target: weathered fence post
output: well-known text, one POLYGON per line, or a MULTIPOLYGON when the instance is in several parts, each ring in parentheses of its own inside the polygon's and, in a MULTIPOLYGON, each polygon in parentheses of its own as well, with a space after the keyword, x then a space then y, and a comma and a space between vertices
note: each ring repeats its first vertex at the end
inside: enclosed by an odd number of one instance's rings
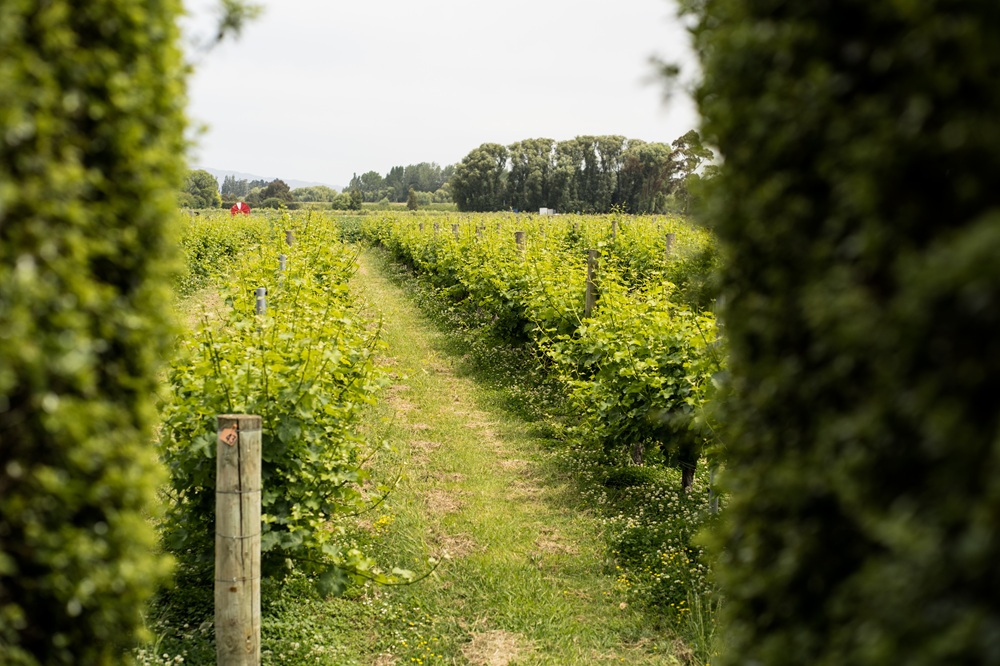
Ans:
POLYGON ((433 225, 433 229, 435 237, 436 237, 439 231, 440 225, 438 222, 434 222, 433 225))
POLYGON ((215 570, 215 625, 218 666, 259 666, 261 658, 260 632, 261 628, 260 586, 261 542, 261 417, 254 415, 219 415, 217 419, 216 535, 215 570))
POLYGON ((517 246, 519 250, 524 251, 526 242, 526 231, 515 231, 515 241, 517 246))
POLYGON ((422 232, 424 231, 424 223, 420 222, 422 223, 419 223, 419 231, 422 232))
POLYGON ((675 233, 667 233, 665 239, 665 259, 669 260, 672 250, 673 245, 675 240, 675 233))
POLYGON ((612 241, 615 241, 617 237, 618 231, 618 220, 612 220, 612 241))
POLYGON ((457 224, 452 224, 451 226, 452 232, 456 240, 459 238, 459 225, 457 224))
POLYGON ((481 225, 477 225, 476 232, 477 239, 482 239, 484 230, 484 227, 481 225))
POLYGON ((282 273, 286 272, 287 262, 287 256, 284 254, 279 254, 279 268, 282 273))
POLYGON ((266 295, 267 291, 265 287, 260 287, 255 290, 256 300, 256 315, 262 315, 266 314, 266 295))
POLYGON ((286 230, 285 234, 286 236, 286 244, 290 246, 294 245, 295 239, 293 230, 286 230))
POLYGON ((600 251, 591 249, 588 254, 584 317, 590 317, 593 309, 596 304, 597 294, 597 290, 595 281, 598 268, 598 260, 600 256, 600 251))
POLYGON ((714 490, 715 480, 717 465, 713 463, 709 469, 710 478, 709 481, 709 510, 712 515, 718 514, 719 508, 719 499, 714 490))

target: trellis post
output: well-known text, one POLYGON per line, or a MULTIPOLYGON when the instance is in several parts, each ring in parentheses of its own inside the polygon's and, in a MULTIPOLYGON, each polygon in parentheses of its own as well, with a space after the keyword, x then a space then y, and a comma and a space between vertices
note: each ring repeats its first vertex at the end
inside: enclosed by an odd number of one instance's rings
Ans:
POLYGON ((260 632, 261 628, 260 582, 261 576, 261 416, 234 414, 217 416, 216 533, 215 548, 215 624, 218 666, 259 666, 261 658, 260 632))

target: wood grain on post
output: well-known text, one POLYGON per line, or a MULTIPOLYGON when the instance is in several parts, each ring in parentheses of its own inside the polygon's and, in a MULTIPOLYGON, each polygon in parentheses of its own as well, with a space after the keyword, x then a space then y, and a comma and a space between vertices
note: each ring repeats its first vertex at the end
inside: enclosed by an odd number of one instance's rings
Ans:
POLYGON ((259 666, 261 658, 260 632, 261 626, 260 588, 261 554, 261 417, 254 415, 219 415, 217 419, 217 433, 215 604, 215 624, 218 666, 259 666))
POLYGON ((597 250, 589 250, 587 265, 587 274, 585 298, 585 306, 584 317, 590 317, 597 300, 597 290, 595 281, 598 268, 598 260, 601 253, 597 250))
POLYGON ((525 248, 526 231, 515 231, 515 241, 517 246, 519 250, 523 251, 525 248))

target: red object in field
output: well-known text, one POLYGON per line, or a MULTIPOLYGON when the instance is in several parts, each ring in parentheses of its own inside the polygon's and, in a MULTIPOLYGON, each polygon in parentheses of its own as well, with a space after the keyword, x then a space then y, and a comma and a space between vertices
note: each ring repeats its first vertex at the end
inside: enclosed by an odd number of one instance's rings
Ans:
POLYGON ((230 210, 232 216, 234 216, 238 213, 242 213, 245 215, 249 215, 250 211, 250 208, 248 204, 244 202, 240 202, 233 205, 230 210))

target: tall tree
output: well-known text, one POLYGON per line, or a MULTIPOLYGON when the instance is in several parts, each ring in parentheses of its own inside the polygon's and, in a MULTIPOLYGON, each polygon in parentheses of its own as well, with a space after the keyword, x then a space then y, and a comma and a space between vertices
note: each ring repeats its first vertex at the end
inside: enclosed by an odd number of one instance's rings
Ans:
POLYGON ((716 545, 728 616, 725 664, 909 664, 1000 664, 1000 411, 995 408, 1000 389, 1000 186, 1000 86, 1000 5, 992 0, 925 0, 921 2, 775 2, 760 0, 700 0, 689 2, 704 78, 697 95, 707 139, 724 158, 708 202, 708 218, 714 221, 728 257, 724 273, 731 379, 726 406, 729 506, 716 545))
POLYGON ((333 202, 338 195, 336 190, 327 186, 319 185, 292 189, 291 192, 292 196, 295 201, 306 202, 333 202))
POLYGON ((221 197, 219 191, 219 184, 215 176, 204 170, 193 170, 188 172, 185 182, 184 191, 191 196, 192 207, 201 208, 218 208, 221 203, 221 197))
POLYGON ((632 141, 623 156, 623 162, 619 177, 618 200, 630 213, 645 214, 663 211, 669 194, 672 190, 677 164, 673 159, 674 153, 669 146, 661 143, 647 143, 639 141, 632 141))
POLYGON ((266 185, 260 193, 260 198, 264 200, 272 198, 276 198, 286 202, 289 202, 293 200, 290 187, 283 180, 275 179, 266 185))
POLYGON ((509 145, 509 150, 511 166, 508 181, 508 198, 511 206, 517 210, 536 211, 541 208, 550 206, 550 185, 549 178, 552 165, 552 158, 555 142, 551 139, 540 138, 526 140, 509 145))
POLYGON ((250 186, 247 180, 243 179, 238 179, 232 175, 226 175, 221 188, 221 196, 226 199, 231 200, 246 197, 250 190, 250 186))
POLYGON ((85 6, 65 0, 3 2, 0 11, 0 128, 0 449, 0 663, 21 665, 120 664, 143 630, 143 606, 170 567, 159 554, 152 521, 163 476, 152 445, 160 360, 173 346, 167 271, 174 258, 175 193, 184 186, 184 66, 178 43, 179 1, 98 0, 85 6))
POLYGON ((387 191, 386 194, 391 201, 404 201, 408 191, 404 184, 405 167, 401 166, 393 166, 384 178, 384 187, 387 191))
POLYGON ((572 139, 556 143, 554 161, 551 173, 550 180, 555 207, 559 210, 565 212, 578 212, 582 210, 585 204, 581 192, 582 172, 584 159, 582 147, 577 139, 572 139))
POLYGON ((506 184, 508 153, 507 148, 499 144, 487 143, 470 152, 457 167, 452 181, 452 195, 460 210, 465 211, 491 211, 502 210, 507 207, 506 194, 506 184))

